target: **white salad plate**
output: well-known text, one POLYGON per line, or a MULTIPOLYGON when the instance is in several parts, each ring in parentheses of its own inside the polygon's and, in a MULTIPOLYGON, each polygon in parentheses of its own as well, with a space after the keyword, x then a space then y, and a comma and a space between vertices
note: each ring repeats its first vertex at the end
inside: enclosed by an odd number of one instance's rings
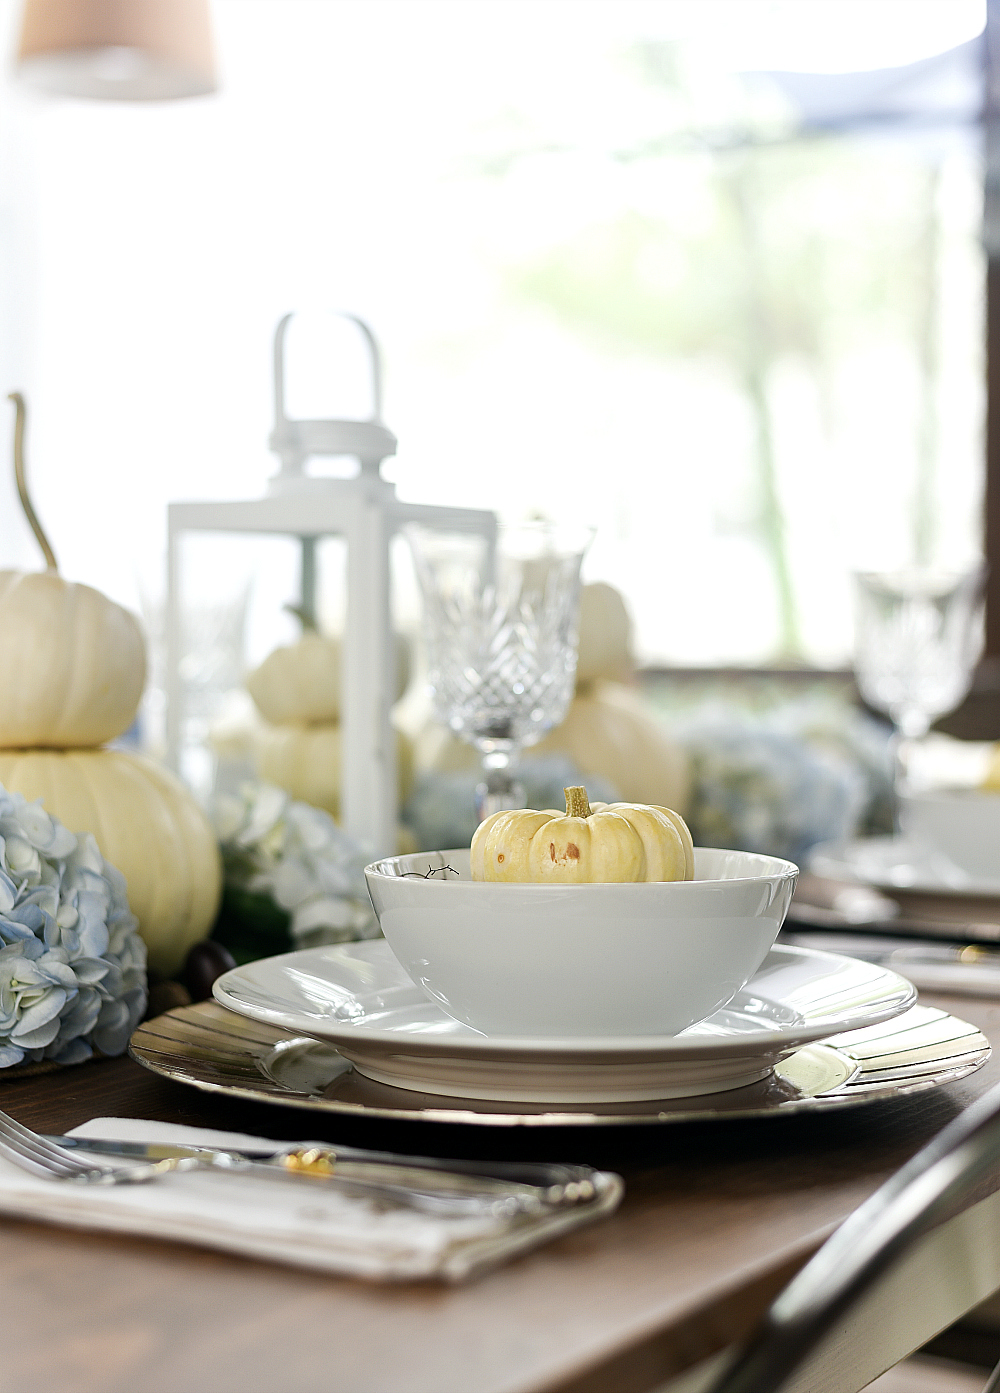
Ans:
POLYGON ((415 986, 382 940, 304 950, 240 966, 217 979, 213 995, 224 1008, 258 1022, 332 1043, 357 1072, 380 1084, 440 1096, 531 1103, 618 1103, 697 1096, 743 1087, 768 1076, 779 1061, 813 1040, 883 1023, 912 1007, 917 993, 909 981, 881 965, 809 949, 779 946, 772 949, 757 974, 726 1007, 678 1035, 551 1039, 487 1036, 448 1017, 415 986))
POLYGON ((938 895, 978 898, 1000 897, 1000 879, 981 879, 968 876, 946 857, 903 837, 883 837, 821 843, 813 848, 809 861, 809 871, 818 876, 836 880, 852 880, 891 892, 907 891, 938 895))

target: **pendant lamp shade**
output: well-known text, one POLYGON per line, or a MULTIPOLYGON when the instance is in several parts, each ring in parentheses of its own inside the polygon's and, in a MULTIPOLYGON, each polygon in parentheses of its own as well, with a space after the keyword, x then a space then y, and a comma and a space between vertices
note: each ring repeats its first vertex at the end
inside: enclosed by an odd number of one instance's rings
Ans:
POLYGON ((25 0, 17 59, 18 74, 25 83, 50 94, 109 100, 164 100, 208 94, 217 89, 208 0, 25 0))

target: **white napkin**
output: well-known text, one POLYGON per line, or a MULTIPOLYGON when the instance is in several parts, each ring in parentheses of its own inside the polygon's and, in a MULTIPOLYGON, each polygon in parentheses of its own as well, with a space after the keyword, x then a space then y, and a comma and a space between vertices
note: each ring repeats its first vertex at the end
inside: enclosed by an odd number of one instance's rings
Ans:
MULTIPOLYGON (((171 1173, 144 1184, 88 1186, 38 1178, 0 1157, 0 1212, 90 1229, 122 1231, 198 1244, 264 1259, 376 1280, 443 1279, 456 1282, 617 1207, 624 1189, 619 1176, 595 1172, 596 1201, 537 1217, 441 1217, 401 1208, 384 1209, 315 1179, 292 1183, 282 1177, 199 1171, 171 1173)), ((72 1135, 100 1139, 241 1148, 288 1144, 240 1134, 133 1119, 97 1118, 74 1129, 72 1135)))

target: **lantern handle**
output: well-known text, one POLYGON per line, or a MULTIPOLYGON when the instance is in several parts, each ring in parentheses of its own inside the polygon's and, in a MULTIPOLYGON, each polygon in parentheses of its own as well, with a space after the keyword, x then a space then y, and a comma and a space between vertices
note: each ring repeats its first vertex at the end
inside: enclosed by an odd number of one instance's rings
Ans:
POLYGON ((364 320, 350 312, 336 311, 337 316, 350 321, 360 330, 369 350, 373 409, 371 417, 366 420, 308 420, 289 418, 285 406, 285 344, 287 329, 295 311, 283 315, 276 328, 273 349, 275 404, 275 426, 268 444, 282 459, 281 480, 304 476, 304 463, 310 456, 357 456, 363 473, 378 475, 381 461, 396 452, 396 438, 381 421, 382 387, 381 355, 374 333, 364 320))
MULTIPOLYGON (((369 349, 371 369, 373 409, 370 420, 381 423, 382 367, 380 350, 373 332, 368 324, 358 316, 346 311, 334 311, 334 316, 350 320, 361 332, 369 349)), ((288 419, 285 409, 285 374, 284 357, 285 341, 288 325, 295 316, 296 310, 285 314, 276 327, 274 342, 274 373, 276 421, 285 423, 288 419)))

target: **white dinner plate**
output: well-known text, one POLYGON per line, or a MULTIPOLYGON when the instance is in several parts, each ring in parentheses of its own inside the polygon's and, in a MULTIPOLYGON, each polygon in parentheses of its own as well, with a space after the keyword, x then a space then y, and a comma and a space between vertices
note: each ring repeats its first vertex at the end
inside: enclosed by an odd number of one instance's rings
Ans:
POLYGON ((815 875, 837 880, 852 880, 888 891, 912 891, 931 894, 964 897, 1000 897, 1000 880, 971 879, 943 855, 937 855, 901 837, 883 837, 821 843, 814 847, 809 857, 809 871, 815 875))
POLYGON ((907 980, 881 965, 808 949, 780 946, 772 949, 758 973, 727 1007, 676 1036, 544 1040, 487 1036, 446 1017, 411 981, 382 940, 305 950, 251 963, 222 975, 215 984, 214 996, 222 1006, 257 1021, 331 1042, 359 1072, 378 1083, 438 1095, 510 1102, 601 1103, 689 1097, 745 1086, 767 1076, 778 1061, 811 1040, 884 1022, 913 1006, 917 992, 907 980))

